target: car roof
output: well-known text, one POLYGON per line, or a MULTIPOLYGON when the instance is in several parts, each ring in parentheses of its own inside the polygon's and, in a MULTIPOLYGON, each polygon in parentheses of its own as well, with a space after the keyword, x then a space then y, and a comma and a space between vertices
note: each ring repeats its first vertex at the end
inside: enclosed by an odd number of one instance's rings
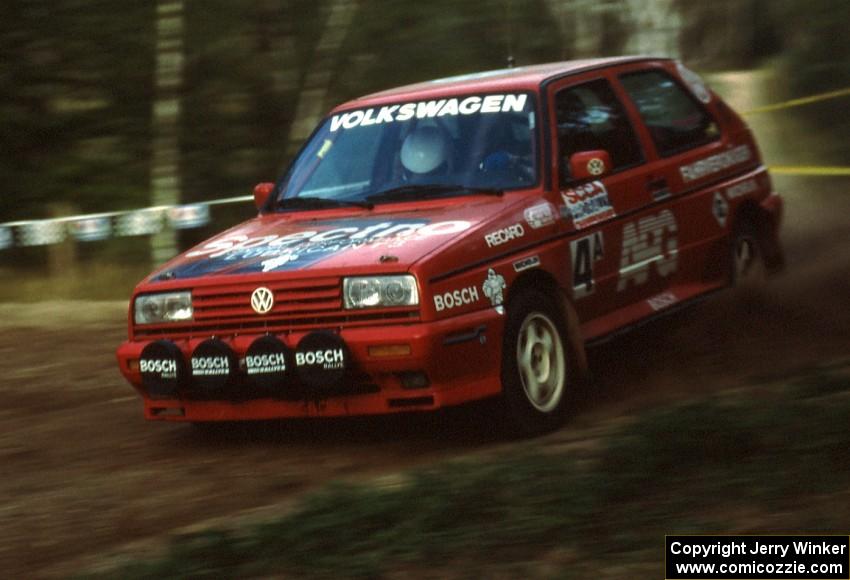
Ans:
POLYGON ((467 93, 488 93, 510 91, 536 90, 543 82, 554 78, 614 65, 647 60, 668 60, 644 56, 622 56, 557 62, 487 71, 432 80, 389 89, 366 95, 339 105, 334 111, 408 100, 415 100, 467 93))

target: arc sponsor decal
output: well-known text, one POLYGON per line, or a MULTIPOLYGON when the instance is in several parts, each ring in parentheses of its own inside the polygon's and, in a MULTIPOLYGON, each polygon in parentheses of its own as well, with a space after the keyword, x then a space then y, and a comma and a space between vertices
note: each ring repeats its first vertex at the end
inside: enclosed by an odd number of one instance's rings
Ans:
POLYGON ((484 237, 488 247, 493 247, 501 245, 524 236, 525 234, 525 230, 521 224, 517 223, 487 234, 484 237))
POLYGON ((741 145, 727 151, 713 155, 697 161, 688 165, 684 165, 680 167, 680 174, 685 182, 693 181, 724 170, 744 162, 749 161, 752 157, 752 149, 747 145, 741 145))
POLYGON ((572 218, 576 229, 582 229, 599 222, 617 216, 610 202, 607 190, 601 181, 597 180, 579 187, 561 192, 561 196, 569 214, 572 218))
POLYGON ((539 229, 551 225, 555 223, 555 210, 552 204, 548 202, 544 202, 525 209, 524 214, 525 220, 532 229, 539 229))
POLYGON ((438 312, 449 309, 453 309, 464 305, 468 305, 476 302, 480 299, 478 288, 474 286, 470 286, 465 288, 434 295, 434 300, 435 310, 438 312))
POLYGON ((659 276, 666 277, 676 271, 678 254, 677 241, 677 224, 674 214, 666 209, 655 215, 650 215, 625 225, 623 231, 622 251, 617 289, 622 292, 632 283, 639 285, 646 283, 653 266, 659 276))
POLYGON ((526 109, 528 94, 493 94, 484 96, 470 96, 462 98, 452 98, 382 106, 377 108, 360 109, 337 114, 332 117, 330 123, 330 132, 335 132, 341 129, 352 129, 357 127, 375 125, 419 119, 449 116, 511 112, 521 112, 526 109))
POLYGON ((571 241, 570 245, 572 265, 573 296, 578 299, 591 295, 595 289, 594 263, 604 258, 603 232, 596 232, 591 235, 571 241))

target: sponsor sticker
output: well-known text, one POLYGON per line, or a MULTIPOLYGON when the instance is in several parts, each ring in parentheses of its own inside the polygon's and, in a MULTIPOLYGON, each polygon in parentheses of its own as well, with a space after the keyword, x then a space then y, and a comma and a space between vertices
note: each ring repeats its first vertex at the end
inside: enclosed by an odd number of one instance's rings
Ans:
POLYGON ((595 290, 594 263, 604 258, 603 232, 596 232, 591 235, 571 241, 570 245, 572 264, 572 272, 573 294, 576 299, 582 298, 592 294, 595 290))
POLYGON ((673 292, 665 292, 647 299, 648 304, 655 312, 671 306, 676 303, 678 299, 673 292))
POLYGON ((554 224, 556 215, 555 210, 551 203, 544 202, 525 209, 524 214, 525 220, 532 229, 539 229, 554 224))
POLYGON ((6 249, 12 247, 14 241, 13 237, 12 228, 0 226, 0 249, 6 249))
POLYGON ((497 307, 501 306, 504 301, 504 290, 506 287, 506 283, 504 277, 497 273, 492 268, 488 270, 487 277, 482 285, 482 289, 485 296, 490 299, 492 306, 497 307))
POLYGON ((116 236, 125 236, 148 235, 159 233, 163 228, 163 211, 155 209, 136 211, 119 216, 116 220, 115 229, 116 236))
POLYGON ((515 262, 513 264, 514 269, 517 273, 534 268, 539 267, 541 262, 539 256, 531 256, 515 262))
POLYGON ((337 114, 332 117, 330 123, 330 132, 335 132, 341 129, 353 129, 357 127, 384 124, 411 120, 449 116, 464 116, 476 114, 487 114, 507 112, 521 112, 525 109, 528 98, 528 94, 495 94, 483 96, 473 96, 404 103, 373 108, 355 110, 337 114))
POLYGON ((685 182, 693 181, 724 170, 741 163, 748 161, 752 158, 752 151, 748 145, 741 145, 730 150, 707 157, 691 164, 680 167, 680 174, 685 182))
POLYGON ((205 226, 210 222, 210 212, 208 204, 191 204, 187 205, 176 206, 168 209, 167 213, 170 224, 175 229, 187 229, 205 226))
POLYGON ((561 196, 570 216, 573 220, 574 225, 578 230, 615 216, 616 214, 610 202, 607 190, 601 181, 597 180, 587 184, 561 192, 561 196))
POLYGON ((674 214, 666 209, 655 215, 649 215, 638 220, 627 223, 623 230, 622 250, 617 289, 622 292, 632 283, 639 285, 646 283, 652 267, 661 277, 667 277, 676 271, 678 254, 677 241, 677 224, 674 214))
POLYGON ((99 241, 109 238, 111 234, 111 227, 110 218, 106 216, 98 216, 72 221, 70 224, 70 230, 74 238, 79 241, 99 241))
POLYGON ((501 229, 488 233, 484 237, 488 247, 493 247, 498 246, 522 237, 525 235, 525 230, 521 224, 517 223, 501 229))
POLYGON ((452 309, 477 302, 480 298, 478 288, 474 286, 464 288, 434 295, 434 300, 435 310, 439 312, 452 309))
POLYGON ((740 197, 750 194, 758 190, 758 186, 755 179, 749 179, 729 187, 725 191, 727 199, 731 200, 740 197))
POLYGON ((712 212, 716 220, 721 228, 725 227, 725 226, 729 212, 729 205, 725 197, 718 191, 713 194, 714 195, 712 203, 712 212))
POLYGON ((303 337, 296 348, 294 360, 297 373, 303 383, 314 388, 322 388, 331 387, 339 383, 343 378, 348 367, 350 354, 343 340, 337 335, 328 331, 317 331, 303 337))

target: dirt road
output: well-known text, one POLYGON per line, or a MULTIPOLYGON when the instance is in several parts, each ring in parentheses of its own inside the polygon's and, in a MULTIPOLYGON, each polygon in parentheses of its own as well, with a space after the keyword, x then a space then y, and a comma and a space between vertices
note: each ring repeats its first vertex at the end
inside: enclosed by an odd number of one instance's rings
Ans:
MULTIPOLYGON (((8 578, 66 575, 91 561, 87 558, 138 540, 156 538, 181 527, 283 502, 331 479, 367 477, 442 458, 509 444, 489 434, 485 423, 476 420, 477 408, 423 416, 276 424, 239 431, 224 439, 201 437, 188 426, 144 423, 140 403, 116 370, 113 351, 125 335, 125 306, 120 303, 50 303, 34 305, 0 305, 0 390, 3 396, 0 436, 0 568, 8 578)), ((846 227, 850 196, 823 194, 819 197, 789 196, 786 241, 790 269, 758 301, 726 292, 670 319, 655 323, 594 349, 590 357, 598 379, 597 389, 566 428, 538 442, 543 445, 579 437, 602 422, 699 391, 725 388, 760 377, 777 376, 800 367, 850 355, 850 228, 846 227)))

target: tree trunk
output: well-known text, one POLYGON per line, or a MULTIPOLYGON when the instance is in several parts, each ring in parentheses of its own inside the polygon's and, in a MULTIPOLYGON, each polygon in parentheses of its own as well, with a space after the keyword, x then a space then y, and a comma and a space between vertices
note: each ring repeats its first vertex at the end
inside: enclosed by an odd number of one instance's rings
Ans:
MULTIPOLYGON (((153 206, 178 204, 181 196, 179 129, 184 60, 184 0, 158 0, 156 19, 156 48, 155 93, 152 116, 153 143, 151 177, 151 202, 153 206)), ((166 225, 163 231, 151 237, 152 260, 155 266, 163 263, 178 253, 177 235, 175 231, 166 225)))
POLYGON ((328 18, 315 50, 312 61, 308 66, 304 82, 300 92, 295 110, 295 118, 290 130, 287 154, 291 157, 295 154, 303 142, 311 133, 316 124, 325 112, 325 102, 333 76, 334 67, 340 55, 340 51, 358 6, 356 0, 333 0, 330 5, 328 18))

